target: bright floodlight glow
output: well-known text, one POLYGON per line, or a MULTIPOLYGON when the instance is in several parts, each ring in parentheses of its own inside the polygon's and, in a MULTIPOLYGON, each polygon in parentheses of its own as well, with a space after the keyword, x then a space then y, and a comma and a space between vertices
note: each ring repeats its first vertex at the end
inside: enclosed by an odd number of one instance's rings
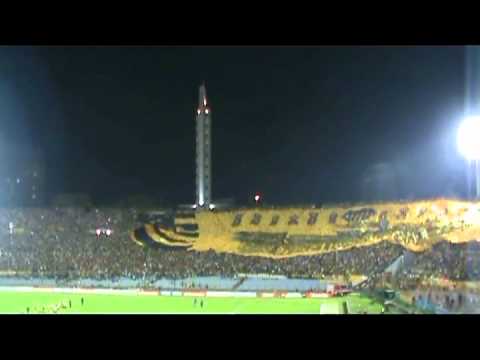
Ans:
POLYGON ((191 206, 193 207, 191 208, 196 209, 197 207, 197 205, 195 204, 191 206))
POLYGON ((460 153, 469 160, 480 160, 480 116, 473 116, 465 119, 458 129, 457 138, 457 145, 460 153))
POLYGON ((205 110, 206 115, 207 114, 209 113, 209 109, 207 107, 205 110))
POLYGON ((204 205, 204 201, 202 200, 200 200, 199 203, 200 206, 203 206, 204 205))
POLYGON ((254 199, 256 199, 254 200, 258 202, 260 198, 260 197, 257 193, 257 195, 255 195, 254 199))
POLYGON ((214 204, 210 204, 209 207, 210 211, 211 210, 215 209, 215 205, 214 204))

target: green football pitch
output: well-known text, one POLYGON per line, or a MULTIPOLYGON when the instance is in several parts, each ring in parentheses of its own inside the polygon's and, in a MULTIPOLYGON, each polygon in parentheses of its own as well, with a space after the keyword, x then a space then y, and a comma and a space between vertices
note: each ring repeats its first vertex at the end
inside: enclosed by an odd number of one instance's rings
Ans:
POLYGON ((69 314, 185 314, 343 314, 346 304, 350 313, 380 313, 383 305, 368 297, 358 294, 352 294, 344 297, 332 298, 219 298, 208 298, 202 297, 196 298, 178 296, 126 295, 63 293, 56 293, 0 291, 0 313, 7 314, 36 314, 46 313, 69 314), (203 307, 199 304, 203 300, 203 307), (82 306, 82 297, 84 301, 82 306))

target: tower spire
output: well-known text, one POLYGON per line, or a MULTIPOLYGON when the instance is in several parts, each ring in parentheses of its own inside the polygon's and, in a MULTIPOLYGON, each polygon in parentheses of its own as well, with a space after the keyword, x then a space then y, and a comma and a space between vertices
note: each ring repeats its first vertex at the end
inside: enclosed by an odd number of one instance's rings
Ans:
POLYGON ((196 206, 200 208, 211 206, 211 122, 211 113, 208 106, 205 82, 203 82, 199 88, 199 101, 196 119, 196 206))
POLYGON ((203 82, 200 87, 199 90, 199 107, 200 109, 206 107, 207 105, 207 98, 205 82, 203 82))

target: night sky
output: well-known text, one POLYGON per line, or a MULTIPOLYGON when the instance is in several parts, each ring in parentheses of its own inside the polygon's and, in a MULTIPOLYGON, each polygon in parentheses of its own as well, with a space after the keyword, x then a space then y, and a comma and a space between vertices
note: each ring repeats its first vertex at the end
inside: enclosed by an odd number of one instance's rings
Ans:
POLYGON ((154 194, 169 203, 190 203, 194 201, 195 115, 199 85, 205 80, 212 111, 213 131, 213 198, 234 198, 241 204, 261 190, 267 203, 318 203, 368 200, 374 193, 396 198, 422 198, 443 195, 465 196, 465 163, 455 149, 455 130, 463 114, 465 70, 464 47, 356 47, 4 47, 0 49, 0 131, 11 140, 42 147, 47 159, 47 189, 49 193, 89 192, 97 202, 106 202, 139 193, 154 194), (385 180, 380 190, 366 180, 371 177, 385 180))

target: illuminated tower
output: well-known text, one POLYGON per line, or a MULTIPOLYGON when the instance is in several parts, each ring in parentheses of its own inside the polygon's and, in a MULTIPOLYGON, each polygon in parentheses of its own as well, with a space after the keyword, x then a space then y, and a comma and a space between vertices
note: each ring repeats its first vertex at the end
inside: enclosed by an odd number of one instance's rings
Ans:
POLYGON ((196 206, 201 208, 204 207, 209 207, 211 204, 211 112, 208 105, 205 84, 201 84, 199 91, 199 102, 197 110, 196 123, 196 206))

